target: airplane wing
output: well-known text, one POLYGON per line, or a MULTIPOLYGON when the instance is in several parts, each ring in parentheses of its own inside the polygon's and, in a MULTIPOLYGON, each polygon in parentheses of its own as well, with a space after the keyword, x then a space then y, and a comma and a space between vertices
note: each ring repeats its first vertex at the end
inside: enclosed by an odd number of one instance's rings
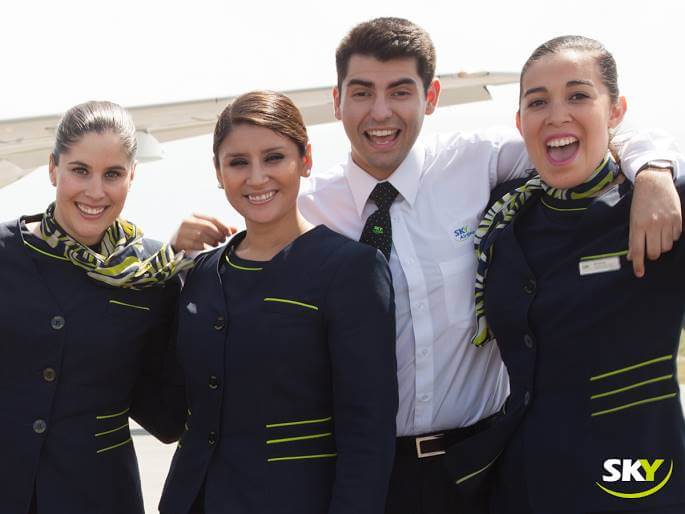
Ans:
MULTIPOLYGON (((229 97, 132 107, 128 107, 137 128, 138 150, 137 158, 141 162, 159 159, 163 155, 161 143, 205 134, 212 133, 218 114, 234 97, 229 97)), ((0 121, 0 188, 18 179, 47 162, 49 153, 54 145, 54 134, 61 115, 53 115, 0 121)), ((442 84, 440 106, 445 106, 491 99, 487 86, 513 83, 518 81, 519 73, 489 72, 467 73, 458 73, 438 76, 442 84)), ((307 126, 335 121, 333 110, 331 86, 318 88, 284 91, 300 109, 307 126)))

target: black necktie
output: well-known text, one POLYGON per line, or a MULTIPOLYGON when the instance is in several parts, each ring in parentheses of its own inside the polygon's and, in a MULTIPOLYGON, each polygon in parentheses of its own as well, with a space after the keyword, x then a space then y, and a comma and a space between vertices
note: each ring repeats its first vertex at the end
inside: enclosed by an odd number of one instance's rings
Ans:
POLYGON ((374 201, 379 208, 370 215, 366 222, 360 238, 360 242, 368 244, 379 249, 389 261, 392 244, 392 236, 391 221, 389 213, 389 209, 397 196, 398 192, 393 185, 388 182, 381 182, 376 185, 370 195, 370 199, 374 201))

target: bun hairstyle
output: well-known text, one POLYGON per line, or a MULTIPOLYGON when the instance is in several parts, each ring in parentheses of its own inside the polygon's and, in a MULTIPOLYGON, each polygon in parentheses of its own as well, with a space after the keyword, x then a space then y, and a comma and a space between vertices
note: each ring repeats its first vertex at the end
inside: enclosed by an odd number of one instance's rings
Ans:
POLYGON ((122 146, 130 161, 134 160, 137 148, 137 143, 135 135, 136 129, 132 118, 129 112, 119 105, 108 101, 91 101, 71 107, 62 117, 57 127, 55 144, 51 157, 55 164, 59 164, 59 156, 68 151, 71 146, 76 143, 87 134, 94 132, 100 134, 107 132, 112 132, 120 137, 122 146))
POLYGON ((590 53, 595 57, 599 69, 602 82, 609 91, 611 102, 615 103, 619 97, 618 76, 616 63, 612 54, 605 48, 603 44, 596 40, 582 36, 574 35, 567 35, 554 38, 537 47, 527 60, 522 68, 520 76, 520 99, 522 92, 521 88, 523 77, 530 67, 544 56, 555 53, 559 53, 565 50, 571 50, 590 53))
POLYGON ((224 109, 219 118, 215 127, 213 143, 213 158, 215 167, 219 169, 218 150, 224 140, 231 132, 236 125, 247 124, 267 128, 291 140, 296 146, 301 156, 305 155, 308 142, 307 131, 301 114, 290 98, 283 94, 273 91, 259 90, 246 93, 238 97, 224 109))

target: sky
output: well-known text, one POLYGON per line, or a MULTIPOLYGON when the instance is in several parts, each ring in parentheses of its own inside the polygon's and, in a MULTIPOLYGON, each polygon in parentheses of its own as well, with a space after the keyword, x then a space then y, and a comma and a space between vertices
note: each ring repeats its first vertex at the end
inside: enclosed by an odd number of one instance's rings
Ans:
MULTIPOLYGON (((685 44, 680 40, 685 3, 671 0, 633 2, 610 0, 579 0, 561 4, 536 0, 475 2, 323 1, 238 2, 201 0, 191 2, 148 0, 107 2, 79 1, 41 2, 28 0, 3 3, 0 12, 0 46, 3 50, 0 93, 0 120, 63 112, 72 105, 91 99, 107 99, 129 106, 227 96, 259 88, 282 90, 331 85, 335 82, 334 51, 341 38, 355 24, 380 15, 409 18, 429 31, 438 52, 438 74, 460 71, 518 71, 536 45, 561 34, 580 34, 601 40, 614 55, 619 67, 619 84, 629 106, 626 123, 636 128, 661 128, 671 133, 681 148, 685 148, 685 106, 682 99, 685 73, 681 57, 685 44)), ((208 135, 165 144, 166 159, 140 165, 124 214, 155 238, 168 238, 181 219, 194 211, 211 213, 237 225, 241 223, 216 187, 210 160, 212 138, 208 135)), ((517 85, 492 87, 493 101, 445 108, 426 118, 423 133, 476 129, 496 125, 512 127, 517 103, 517 85)), ((55 195, 44 167, 0 190, 0 221, 43 210, 55 195)), ((316 173, 346 159, 349 146, 339 123, 310 127, 316 173)))

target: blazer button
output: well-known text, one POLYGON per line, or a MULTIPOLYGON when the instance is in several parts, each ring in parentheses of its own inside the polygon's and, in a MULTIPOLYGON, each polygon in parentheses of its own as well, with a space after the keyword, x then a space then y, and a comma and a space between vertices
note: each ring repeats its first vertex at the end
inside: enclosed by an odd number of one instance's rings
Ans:
POLYGON ((525 283, 523 287, 524 292, 527 294, 532 294, 535 292, 536 288, 536 282, 533 278, 529 278, 525 283))
POLYGON ((47 425, 45 421, 41 419, 38 419, 33 422, 33 429, 35 433, 40 434, 44 433, 47 429, 47 425))
POLYGON ((209 379, 208 384, 210 389, 217 389, 219 385, 219 382, 217 377, 213 375, 209 377, 209 379))
POLYGON ((220 331, 224 329, 225 325, 225 320, 223 316, 218 316, 214 322, 213 327, 215 330, 220 331))
POLYGON ((65 319, 61 316, 54 316, 51 320, 51 327, 55 330, 60 330, 64 327, 65 323, 65 319))
POLYGON ((214 445, 216 442, 216 433, 214 432, 210 432, 208 436, 208 441, 210 445, 214 445))
POLYGON ((43 374, 43 379, 47 382, 53 382, 56 378, 56 373, 54 369, 52 368, 45 368, 43 371, 42 376, 43 374))
POLYGON ((527 334, 525 334, 523 339, 524 341, 525 346, 530 349, 532 349, 534 344, 533 340, 531 336, 527 334))

